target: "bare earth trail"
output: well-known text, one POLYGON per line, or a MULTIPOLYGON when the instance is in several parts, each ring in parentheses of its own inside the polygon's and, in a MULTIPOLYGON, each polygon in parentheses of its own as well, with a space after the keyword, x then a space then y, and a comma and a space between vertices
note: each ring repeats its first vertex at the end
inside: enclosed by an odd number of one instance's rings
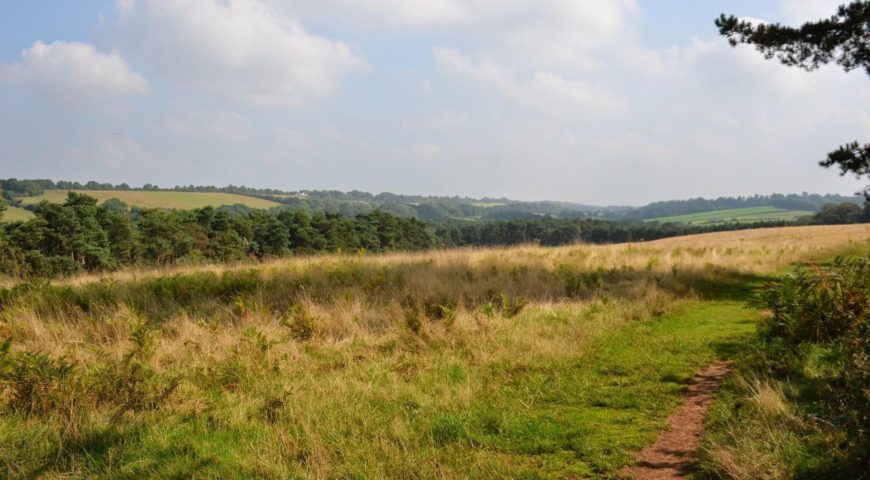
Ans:
POLYGON ((705 416, 722 381, 731 372, 730 363, 723 361, 717 361, 701 370, 696 375, 684 398, 686 402, 668 418, 669 428, 661 433, 655 443, 645 448, 636 457, 636 466, 624 469, 621 473, 637 480, 663 480, 682 479, 695 467, 705 416))

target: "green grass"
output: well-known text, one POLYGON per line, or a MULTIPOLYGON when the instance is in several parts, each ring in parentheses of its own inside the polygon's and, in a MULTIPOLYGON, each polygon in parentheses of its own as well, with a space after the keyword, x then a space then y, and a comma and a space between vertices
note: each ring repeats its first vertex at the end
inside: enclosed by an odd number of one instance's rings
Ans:
POLYGON ((501 202, 490 202, 480 201, 476 201, 474 202, 470 202, 472 205, 481 207, 486 208, 491 208, 505 206, 508 204, 501 202))
POLYGON ((763 221, 791 221, 803 216, 809 216, 814 213, 810 211, 789 210, 768 206, 762 207, 753 207, 723 210, 718 210, 685 215, 655 218, 648 221, 681 223, 695 225, 704 225, 735 222, 743 223, 763 221))
MULTIPOLYGON (((35 475, 112 478, 303 478, 309 457, 328 456, 330 478, 526 478, 530 479, 601 478, 632 462, 632 453, 653 441, 669 413, 678 405, 695 370, 726 354, 754 327, 757 313, 736 302, 691 302, 666 315, 602 329, 595 326, 596 312, 607 308, 598 303, 584 314, 556 309, 534 309, 504 321, 544 327, 553 335, 582 335, 597 331, 590 345, 558 356, 532 353, 475 363, 475 351, 436 343, 423 347, 426 351, 403 357, 411 366, 396 367, 394 355, 371 356, 362 346, 302 348, 296 361, 304 362, 310 372, 284 377, 263 350, 239 351, 247 360, 225 360, 206 370, 184 370, 181 396, 196 391, 206 392, 195 412, 171 408, 130 412, 117 421, 96 410, 85 413, 87 420, 72 429, 57 416, 36 421, 8 411, 0 414, 0 465, 5 465, 11 478, 30 478, 35 475), (353 364, 346 364, 347 348, 359 351, 353 364), (403 378, 399 368, 411 368, 415 373, 403 378), (247 363, 252 357, 260 356, 258 368, 247 363), (425 363, 414 360, 424 354, 425 363)), ((409 347, 382 345, 381 352, 409 347)))
MULTIPOLYGON (((261 208, 266 209, 280 205, 279 203, 254 197, 242 195, 223 193, 181 192, 167 191, 115 191, 77 190, 78 193, 83 193, 95 198, 101 203, 114 197, 133 207, 171 209, 185 210, 210 206, 217 207, 227 205, 241 204, 253 208, 261 208)), ((47 190, 42 196, 20 198, 24 204, 37 204, 44 200, 54 203, 63 203, 67 196, 67 190, 47 190)))
POLYGON ((25 221, 34 218, 34 214, 27 210, 20 208, 11 206, 7 206, 7 209, 3 212, 2 217, 0 221, 6 222, 25 221))
POLYGON ((514 457, 518 466, 515 475, 537 478, 593 477, 614 472, 631 461, 632 454, 654 440, 670 411, 680 404, 686 386, 699 368, 731 352, 740 339, 753 330, 757 318, 754 312, 735 302, 690 303, 676 313, 657 319, 634 323, 602 336, 593 347, 595 354, 556 364, 530 365, 517 375, 517 365, 505 365, 502 371, 511 373, 510 378, 493 378, 494 382, 505 386, 474 399, 471 409, 436 415, 433 429, 449 443, 468 447, 473 445, 514 457))

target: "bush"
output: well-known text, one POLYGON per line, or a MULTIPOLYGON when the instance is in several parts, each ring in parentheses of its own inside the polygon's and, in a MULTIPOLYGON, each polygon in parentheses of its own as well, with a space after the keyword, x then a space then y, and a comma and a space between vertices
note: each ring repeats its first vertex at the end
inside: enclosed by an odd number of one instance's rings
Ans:
POLYGON ((762 327, 762 337, 773 350, 772 357, 783 359, 788 356, 805 357, 809 345, 821 346, 839 360, 838 370, 831 378, 827 388, 829 395, 821 399, 823 409, 829 412, 830 421, 846 430, 848 441, 841 447, 855 452, 856 460, 862 464, 870 464, 870 359, 870 258, 839 259, 830 264, 799 266, 794 272, 777 282, 768 286, 763 296, 772 314, 762 327))
POLYGON ((857 335, 863 324, 865 328, 870 310, 870 259, 857 259, 849 260, 839 259, 831 264, 800 266, 792 273, 766 289, 764 299, 774 314, 766 324, 767 336, 787 339, 796 343, 807 342, 826 342, 857 335))

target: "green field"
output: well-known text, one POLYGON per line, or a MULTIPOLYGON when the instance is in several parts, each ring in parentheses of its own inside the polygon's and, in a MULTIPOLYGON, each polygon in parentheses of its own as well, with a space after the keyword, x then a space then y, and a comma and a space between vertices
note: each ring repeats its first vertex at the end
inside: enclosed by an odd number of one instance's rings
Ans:
POLYGON ((34 217, 33 213, 27 210, 17 207, 7 206, 7 209, 3 212, 2 217, 2 222, 26 221, 34 217))
MULTIPOLYGON (((130 191, 76 190, 76 192, 85 194, 95 198, 101 203, 112 198, 116 198, 124 202, 132 207, 172 209, 185 210, 210 206, 217 207, 227 205, 241 204, 251 208, 261 208, 266 209, 281 205, 276 202, 238 194, 163 191, 130 191)), ((37 204, 44 200, 55 203, 63 203, 67 196, 67 190, 47 190, 44 194, 39 196, 22 198, 22 202, 26 204, 37 204)))
POLYGON ((648 221, 680 223, 695 225, 705 225, 736 222, 743 223, 765 221, 791 221, 803 216, 810 216, 815 212, 790 210, 768 206, 763 207, 753 207, 723 210, 718 210, 685 215, 655 218, 648 221))

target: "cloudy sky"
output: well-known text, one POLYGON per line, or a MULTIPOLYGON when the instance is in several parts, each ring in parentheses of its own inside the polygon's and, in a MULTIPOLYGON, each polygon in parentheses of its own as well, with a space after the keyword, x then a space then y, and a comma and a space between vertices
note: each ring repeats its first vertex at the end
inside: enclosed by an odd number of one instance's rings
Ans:
POLYGON ((827 67, 809 74, 768 61, 749 47, 733 49, 717 37, 713 21, 722 11, 765 21, 795 23, 832 14, 838 1, 818 0, 245 0, 34 0, 0 3, 0 177, 71 179, 134 184, 231 184, 288 189, 330 189, 563 200, 594 204, 640 204, 655 200, 780 192, 854 193, 863 184, 817 167, 817 162, 838 144, 870 137, 870 86, 866 74, 827 67))

